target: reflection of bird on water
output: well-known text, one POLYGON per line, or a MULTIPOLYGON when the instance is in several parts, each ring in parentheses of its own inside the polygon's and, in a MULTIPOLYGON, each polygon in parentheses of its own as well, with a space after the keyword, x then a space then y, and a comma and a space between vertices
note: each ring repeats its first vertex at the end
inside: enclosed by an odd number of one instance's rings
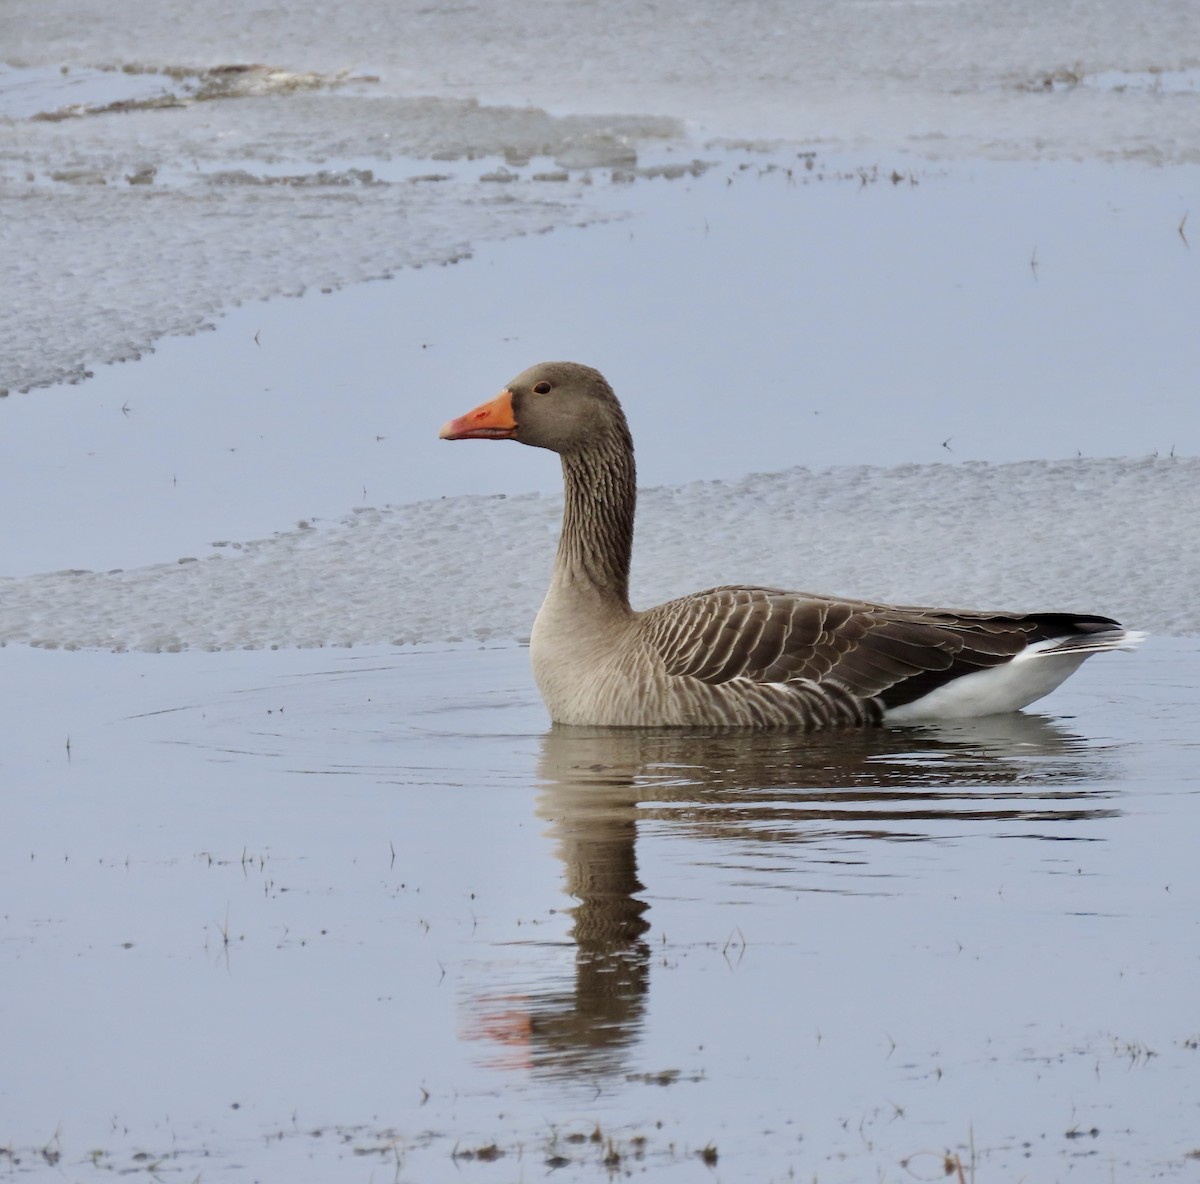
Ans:
POLYGON ((648 907, 636 894, 644 890, 637 872, 634 788, 625 770, 558 768, 552 749, 553 732, 544 739, 539 775, 545 786, 538 813, 548 821, 566 871, 566 892, 577 902, 570 910, 575 954, 574 979, 569 989, 541 991, 523 997, 486 995, 474 1000, 467 1035, 504 1046, 503 1053, 489 1062, 497 1066, 535 1068, 555 1074, 612 1073, 622 1068, 624 1050, 637 1039, 648 990, 649 949, 643 935, 649 927, 643 915, 648 907))
POLYGON ((1039 716, 1010 715, 927 729, 864 731, 834 736, 734 732, 695 734, 673 730, 553 728, 544 735, 538 773, 542 788, 538 806, 565 866, 565 888, 573 899, 574 976, 568 985, 516 995, 483 995, 472 1000, 467 1035, 504 1049, 491 1063, 561 1075, 620 1072, 628 1049, 638 1040, 649 989, 649 953, 636 850, 639 823, 660 823, 689 837, 752 843, 763 849, 821 839, 825 847, 878 838, 945 838, 945 822, 974 827, 1009 822, 1033 823, 1042 837, 1073 837, 1076 823, 1118 813, 1097 803, 1110 797, 1111 756, 1039 716))
POLYGON ((593 813, 605 798, 604 782, 624 783, 623 792, 642 820, 661 819, 695 834, 726 838, 757 819, 769 827, 751 832, 754 838, 802 841, 818 832, 828 839, 832 823, 848 822, 850 833, 895 837, 920 837, 913 827, 922 822, 1023 820, 1051 824, 1108 816, 1112 811, 1096 804, 1110 792, 1091 784, 1109 779, 1107 755, 1041 717, 1015 714, 918 729, 853 732, 830 737, 726 732, 689 735, 675 730, 553 729, 543 740, 542 775, 553 760, 560 785, 591 784, 593 813))

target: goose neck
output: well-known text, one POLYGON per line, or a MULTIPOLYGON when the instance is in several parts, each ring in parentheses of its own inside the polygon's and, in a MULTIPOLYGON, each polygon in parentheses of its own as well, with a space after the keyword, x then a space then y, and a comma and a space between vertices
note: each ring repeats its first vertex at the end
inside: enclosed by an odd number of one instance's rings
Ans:
POLYGON ((564 478, 564 507, 562 529, 556 563, 556 577, 571 584, 589 584, 594 591, 628 609, 628 586, 636 495, 636 478, 632 446, 618 439, 610 439, 561 456, 564 478))

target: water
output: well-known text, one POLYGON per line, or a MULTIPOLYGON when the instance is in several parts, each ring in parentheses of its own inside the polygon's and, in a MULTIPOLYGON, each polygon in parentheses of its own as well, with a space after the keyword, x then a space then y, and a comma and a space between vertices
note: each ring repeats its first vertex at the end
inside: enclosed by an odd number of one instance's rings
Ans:
POLYGON ((19 3, 0 16, 0 354, 0 758, 1 828, 0 1159, 15 1178, 117 1172, 321 1181, 563 1178, 770 1179, 1187 1179, 1196 1157, 1197 617, 1196 213, 1200 168, 1192 6, 1177 0, 1075 11, 1025 3, 694 5, 683 14, 637 5, 209 6, 19 3), (600 365, 626 400, 643 482, 633 589, 640 605, 730 579, 902 600, 1109 612, 1155 634, 1138 652, 1092 659, 1034 713, 958 726, 825 737, 618 734, 550 729, 521 647, 550 568, 560 480, 552 458, 514 446, 440 444, 435 430, 534 361, 558 355, 600 365))
MULTIPOLYGON (((513 446, 451 446, 435 439, 439 424, 483 400, 536 359, 566 356, 600 366, 624 400, 637 443, 641 484, 671 486, 804 465, 812 469, 1125 457, 1194 458, 1200 451, 1200 406, 1193 391, 1200 353, 1192 312, 1200 303, 1200 272, 1176 228, 1197 170, 1136 170, 1127 166, 971 164, 949 174, 907 161, 919 184, 893 184, 886 166, 871 183, 819 156, 811 175, 794 153, 719 153, 703 176, 580 185, 598 225, 486 246, 454 267, 402 271, 390 281, 236 309, 212 333, 169 339, 135 365, 102 367, 89 382, 0 401, 0 499, 23 510, 0 518, 0 573, 17 576, 68 568, 110 570, 212 555, 214 542, 238 543, 296 529, 298 520, 336 522, 356 507, 380 508, 453 495, 559 491, 554 459, 513 446)), ((1104 520, 1104 478, 1096 478, 1089 522, 1075 533, 1098 549, 1109 531, 1170 532, 1182 492, 1177 482, 1150 485, 1104 520)), ((710 581, 795 579, 810 587, 819 573, 781 571, 793 552, 773 546, 771 522, 732 506, 764 554, 753 572, 736 556, 710 581)), ((886 598, 909 560, 891 555, 884 566, 828 588, 886 598)), ((1156 575, 1178 593, 1192 579, 1194 556, 1163 536, 1156 575)), ((1053 524, 1055 491, 1026 469, 1024 508, 1041 532, 1053 524)), ((1036 570, 1041 551, 1033 530, 1008 548, 1036 570)), ((909 497, 938 484, 936 471, 910 474, 909 497)), ((1140 575, 1148 562, 1139 555, 1111 565, 1140 575)), ((704 582, 683 572, 667 596, 704 582)), ((83 305, 103 294, 82 283, 83 305)), ((1069 584, 1046 593, 1073 599, 1069 584)), ((197 298, 184 284, 171 299, 197 298)), ((941 562, 965 563, 954 549, 941 562)), ((35 335, 24 346, 41 358, 35 335)))
MULTIPOLYGON (((0 237, 0 264, 9 280, 0 310, 9 329, 0 388, 14 390, 87 375, 100 362, 137 357, 166 335, 195 331, 242 302, 395 274, 401 268, 459 258, 482 243, 595 220, 594 170, 685 162, 717 145, 779 143, 847 158, 851 173, 900 154, 941 160, 1082 161, 1168 166, 1152 188, 1172 195, 1164 244, 1195 205, 1198 128, 1191 5, 1184 0, 1158 0, 1132 20, 1119 2, 1093 6, 1082 42, 1075 14, 1017 0, 1004 5, 822 2, 804 7, 700 5, 676 20, 640 5, 572 5, 568 21, 555 6, 522 4, 472 10, 469 35, 458 11, 364 1, 349 5, 279 4, 249 19, 238 7, 133 5, 120 29, 94 1, 81 6, 6 4, 0 77, 0 198, 15 233, 0 237), (498 184, 501 164, 519 183, 498 184)), ((1046 238, 1022 233, 1014 274, 1039 250, 1046 277, 1055 264, 1046 238)), ((944 230, 962 221, 979 243, 1000 242, 977 216, 939 219, 944 230)), ((1111 238, 1095 227, 1086 242, 1093 257, 1111 238)), ((911 274, 928 256, 924 249, 906 265, 911 274)), ((1077 274, 1076 291, 1094 290, 1077 274)))
POLYGON ((930 729, 809 738, 547 730, 520 649, 121 655, 5 648, 5 989, 6 1135, 19 1174, 45 1172, 44 1146, 70 1174, 95 1161, 118 1172, 151 1161, 187 1175, 221 1169, 271 1178, 442 1180, 499 1154, 502 1176, 540 1173, 558 1157, 566 1179, 602 1177, 605 1158, 683 1180, 710 1145, 731 1178, 905 1179, 906 1165, 958 1155, 981 1179, 1187 1175, 1195 1105, 1196 801, 1195 683, 1178 685, 1181 663, 1195 669, 1196 642, 1153 641, 1137 656, 1092 662, 1037 714, 930 729))

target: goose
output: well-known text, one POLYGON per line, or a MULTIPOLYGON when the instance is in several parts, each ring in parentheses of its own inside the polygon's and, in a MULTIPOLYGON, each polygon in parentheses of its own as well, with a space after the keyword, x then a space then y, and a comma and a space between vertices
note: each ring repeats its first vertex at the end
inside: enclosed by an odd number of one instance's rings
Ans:
POLYGON ((829 728, 982 716, 1019 710, 1052 691, 1094 653, 1130 648, 1143 636, 1102 615, 996 612, 903 606, 749 585, 726 585, 700 591, 640 612, 631 608, 628 591, 636 496, 634 447, 623 410, 607 380, 594 368, 570 362, 543 362, 520 373, 498 396, 441 427, 441 440, 513 440, 560 454, 565 490, 561 533, 551 583, 531 630, 531 666, 554 724, 612 727, 829 728))

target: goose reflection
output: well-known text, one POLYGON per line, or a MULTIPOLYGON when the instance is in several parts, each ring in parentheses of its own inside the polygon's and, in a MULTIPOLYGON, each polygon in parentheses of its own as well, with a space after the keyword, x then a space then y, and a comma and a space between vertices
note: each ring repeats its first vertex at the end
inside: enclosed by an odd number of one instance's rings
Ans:
MULTIPOLYGON (((648 997, 651 954, 637 860, 638 829, 651 825, 691 839, 732 841, 766 851, 784 844, 817 844, 811 855, 819 865, 840 862, 849 846, 876 840, 942 839, 960 833, 1018 833, 1044 838, 1077 839, 1079 822, 1113 816, 1113 754, 1036 715, 1011 715, 918 729, 885 729, 818 735, 554 727, 544 735, 540 760, 538 814, 548 822, 573 906, 574 974, 569 980, 519 996, 477 996, 467 1036, 486 1040, 496 1052, 490 1063, 554 1075, 613 1074, 623 1069, 626 1051, 638 1041, 648 997)), ((848 890, 830 881, 821 890, 848 890)))

